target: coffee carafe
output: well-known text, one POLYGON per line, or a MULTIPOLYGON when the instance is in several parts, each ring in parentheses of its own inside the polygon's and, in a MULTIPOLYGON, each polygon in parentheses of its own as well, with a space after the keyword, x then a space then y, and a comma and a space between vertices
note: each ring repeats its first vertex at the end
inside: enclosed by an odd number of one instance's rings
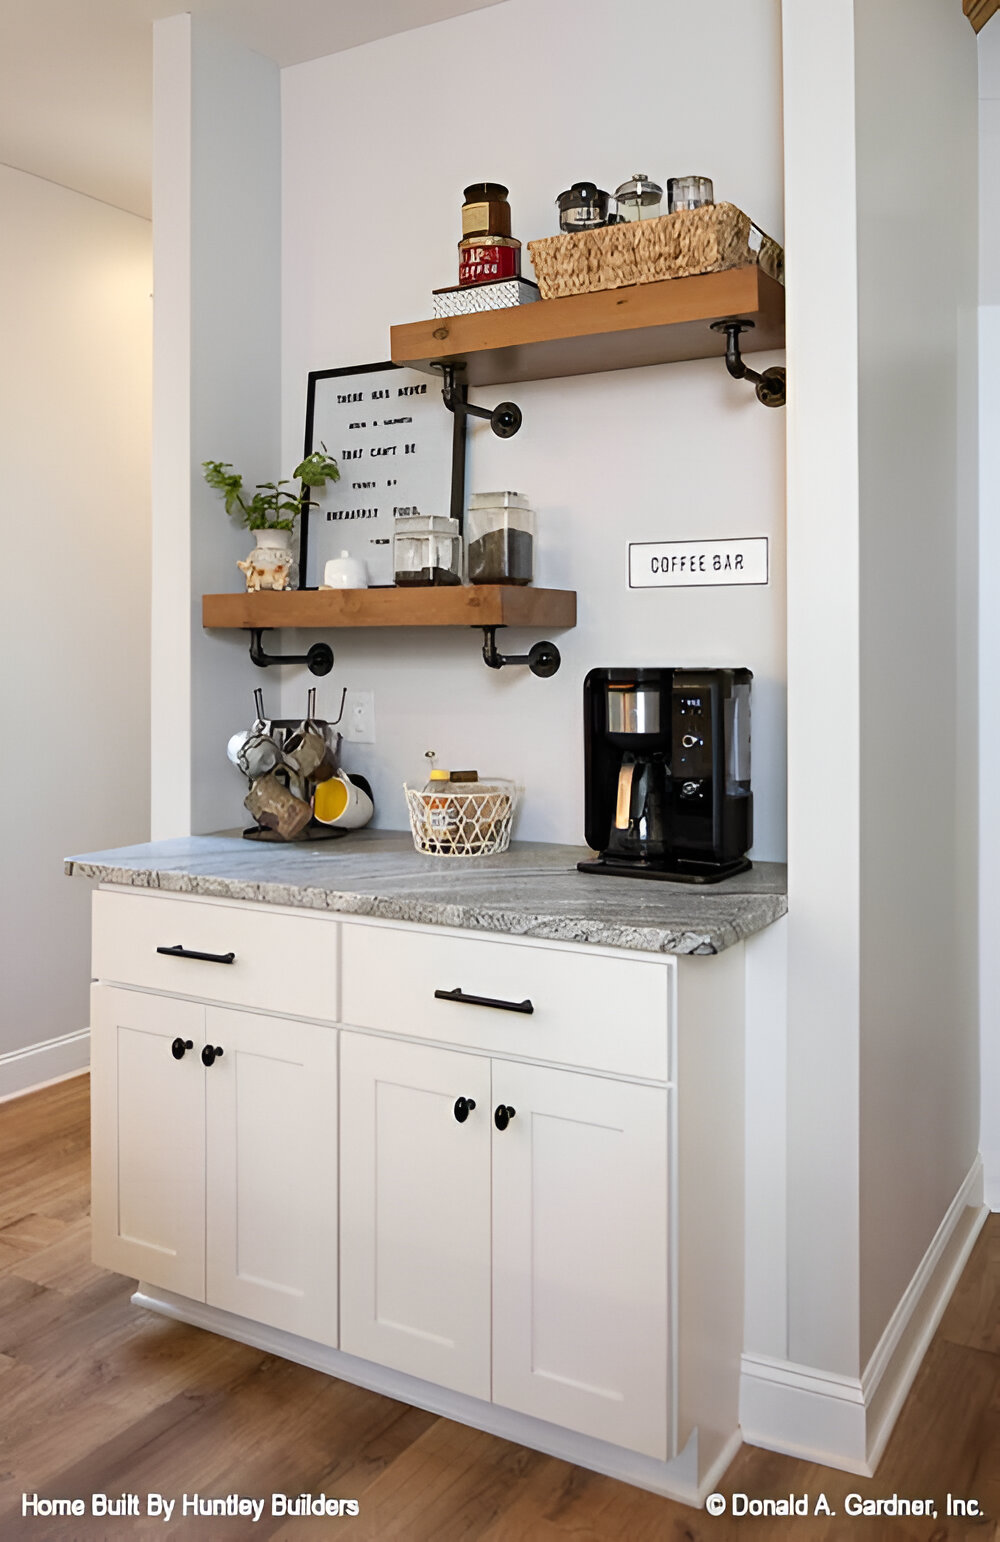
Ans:
POLYGON ((584 872, 688 882, 713 882, 751 867, 746 853, 752 843, 752 795, 750 787, 750 671, 745 669, 593 669, 584 680, 586 841, 600 856, 577 865, 584 872))

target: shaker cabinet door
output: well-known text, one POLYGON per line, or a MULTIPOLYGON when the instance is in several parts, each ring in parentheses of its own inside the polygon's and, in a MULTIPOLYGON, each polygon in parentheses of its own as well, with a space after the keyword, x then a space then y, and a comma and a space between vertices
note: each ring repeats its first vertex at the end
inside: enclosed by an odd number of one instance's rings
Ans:
POLYGON ((207 1042, 214 1055, 204 1070, 207 1132, 206 1297, 209 1304, 333 1347, 337 1342, 337 1032, 331 1028, 208 1006, 205 1012, 207 1042))
POLYGON ((493 1346, 493 1400, 501 1405, 662 1460, 668 1457, 668 1115, 668 1091, 569 1072, 494 1061, 494 1104, 512 1111, 493 1137, 494 1327, 493 1346))
POLYGON ((91 1040, 93 1201, 92 1206, 93 1258, 100 1265, 203 1302, 205 1298, 205 1133, 204 1072, 199 1056, 204 1042, 204 1009, 200 1004, 97 985, 92 988, 91 1040))
POLYGON ((484 1400, 490 1397, 490 1062, 483 1057, 343 1032, 341 1049, 342 1125, 341 1217, 341 1349, 484 1400))

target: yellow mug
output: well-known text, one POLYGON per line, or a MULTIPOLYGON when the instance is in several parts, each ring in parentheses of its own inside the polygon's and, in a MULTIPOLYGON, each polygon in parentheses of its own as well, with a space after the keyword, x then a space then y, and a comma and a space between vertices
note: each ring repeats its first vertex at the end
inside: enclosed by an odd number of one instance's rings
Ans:
POLYGON ((367 824, 373 816, 373 803, 364 790, 351 781, 346 772, 340 771, 316 785, 313 797, 313 813, 316 820, 322 823, 348 829, 359 828, 367 824))

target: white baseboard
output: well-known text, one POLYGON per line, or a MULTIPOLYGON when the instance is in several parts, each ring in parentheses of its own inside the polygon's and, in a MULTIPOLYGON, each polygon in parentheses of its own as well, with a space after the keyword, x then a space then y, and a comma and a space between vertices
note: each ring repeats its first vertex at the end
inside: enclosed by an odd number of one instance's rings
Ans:
POLYGON ((90 1054, 90 1030, 86 1028, 64 1036, 25 1047, 0 1056, 0 1102, 38 1090, 45 1086, 67 1079, 88 1069, 90 1054))
POLYGON ((163 1315, 214 1332, 414 1406, 692 1506, 700 1506, 714 1490, 742 1443, 737 1430, 699 1483, 696 1432, 673 1461, 663 1462, 439 1386, 338 1350, 140 1282, 132 1303, 163 1315))
POLYGON ((743 1437, 748 1443, 865 1476, 872 1476, 915 1376, 988 1213, 983 1201, 983 1165, 978 1156, 958 1191, 861 1376, 855 1379, 768 1357, 744 1353, 742 1360, 740 1414, 743 1437))
POLYGON ((861 1380, 825 1373, 797 1363, 744 1353, 742 1360, 740 1392, 740 1421, 744 1439, 747 1443, 862 1475, 870 1475, 866 1464, 865 1413, 861 1380))
POLYGON ((896 1308, 862 1375, 868 1421, 867 1458, 874 1473, 905 1399, 989 1212, 983 1201, 983 1163, 978 1155, 954 1198, 911 1281, 896 1308))
POLYGON ((989 1210, 995 1212, 1000 1210, 1000 1150, 983 1150, 981 1154, 983 1163, 984 1181, 984 1201, 989 1210))

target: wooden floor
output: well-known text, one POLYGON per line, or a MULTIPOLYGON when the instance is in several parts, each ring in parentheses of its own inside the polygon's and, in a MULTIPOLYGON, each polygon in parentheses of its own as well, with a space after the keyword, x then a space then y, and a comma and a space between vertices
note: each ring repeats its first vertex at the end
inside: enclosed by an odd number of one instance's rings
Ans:
POLYGON ((0 1542, 97 1542, 106 1538, 178 1538, 188 1542, 345 1537, 354 1542, 460 1542, 682 1542, 752 1542, 788 1536, 798 1542, 947 1542, 1000 1536, 993 1522, 945 1519, 946 1494, 976 1498, 990 1517, 1000 1513, 1000 1215, 990 1219, 922 1367, 875 1479, 869 1481, 744 1446, 720 1487, 760 1498, 823 1493, 837 1516, 782 1519, 711 1517, 206 1333, 142 1312, 129 1303, 133 1283, 89 1263, 88 1086, 83 1077, 0 1106, 0 1542), (21 1492, 49 1498, 137 1495, 157 1493, 179 1500, 172 1520, 22 1519, 21 1492), (851 1519, 843 1513, 843 1498, 850 1493, 935 1498, 938 1520, 851 1519), (319 1520, 272 1517, 270 1495, 303 1493, 359 1500, 359 1517, 319 1520), (262 1520, 178 1518, 184 1493, 222 1498, 231 1493, 269 1499, 262 1520))

